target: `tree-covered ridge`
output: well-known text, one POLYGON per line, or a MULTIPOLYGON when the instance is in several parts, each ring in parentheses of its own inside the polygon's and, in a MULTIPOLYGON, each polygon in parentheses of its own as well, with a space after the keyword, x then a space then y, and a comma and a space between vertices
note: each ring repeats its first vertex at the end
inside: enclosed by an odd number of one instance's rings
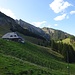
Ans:
POLYGON ((64 60, 67 62, 71 63, 75 62, 75 51, 71 44, 69 43, 63 43, 62 41, 56 42, 53 40, 51 40, 50 43, 50 47, 55 51, 63 55, 64 56, 64 60))

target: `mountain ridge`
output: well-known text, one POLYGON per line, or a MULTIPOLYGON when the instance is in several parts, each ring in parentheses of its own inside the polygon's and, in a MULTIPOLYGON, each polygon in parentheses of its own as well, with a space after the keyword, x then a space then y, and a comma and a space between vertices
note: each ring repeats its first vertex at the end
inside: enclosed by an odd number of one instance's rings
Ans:
POLYGON ((75 36, 68 33, 61 30, 53 29, 54 28, 43 27, 42 30, 46 32, 46 33, 50 35, 51 39, 56 40, 61 40, 66 38, 70 38, 71 36, 75 36))
MULTIPOLYGON (((26 29, 19 25, 15 20, 5 15, 5 14, 3 14, 2 12, 0 12, 0 37, 6 33, 11 31, 14 31, 15 32, 17 31, 18 32, 22 33, 23 35, 31 36, 39 39, 43 39, 43 40, 49 40, 50 38, 47 38, 46 36, 50 36, 46 34, 43 30, 40 29, 41 32, 37 34, 37 33, 34 33, 36 30, 33 32, 31 30, 26 29), (41 36, 42 33, 43 33, 44 35, 41 36), (41 33, 42 32, 42 33, 41 33), (40 33, 41 33, 41 34, 40 33), (45 36, 45 37, 44 37, 45 36)), ((27 25, 30 25, 30 24, 26 23, 27 25)), ((30 26, 31 27, 31 26, 30 26)), ((36 28, 36 27, 35 27, 36 28)))
POLYGON ((16 31, 21 33, 21 34, 33 37, 40 39, 39 38, 43 40, 47 40, 45 41, 49 40, 48 41, 51 39, 55 40, 59 40, 67 38, 72 36, 74 36, 63 31, 54 29, 53 28, 43 27, 45 28, 40 28, 36 27, 31 24, 24 21, 20 19, 21 20, 16 20, 16 21, 10 17, 6 15, 1 12, 0 13, 0 37, 6 33, 12 31, 16 31), (5 31, 4 32, 4 30, 5 30, 5 31))
POLYGON ((0 71, 2 75, 24 75, 22 74, 29 75, 59 75, 57 74, 62 75, 67 75, 68 73, 68 68, 70 68, 69 71, 70 69, 70 74, 75 75, 75 63, 74 65, 72 60, 71 62, 73 63, 69 63, 69 61, 74 59, 75 55, 75 50, 74 52, 72 48, 69 44, 69 47, 67 44, 57 43, 57 41, 54 40, 58 40, 60 40, 68 37, 70 36, 64 36, 69 34, 65 34, 65 32, 62 32, 58 30, 51 29, 47 30, 49 32, 43 31, 32 25, 28 23, 21 20, 22 21, 18 21, 24 24, 19 24, 13 19, 1 13, 0 14, 0 23, 1 21, 0 26, 0 34, 1 36, 6 33, 12 31, 16 31, 22 35, 24 36, 26 35, 30 37, 34 37, 36 38, 32 41, 37 41, 39 44, 37 45, 33 43, 32 43, 29 41, 25 41, 25 43, 20 43, 13 41, 9 40, 11 41, 5 40, 0 38, 0 71), (46 40, 47 38, 43 35, 49 33, 50 38, 49 39, 55 39, 53 40, 48 41, 50 42, 46 41, 46 44, 44 40, 46 40), (67 62, 67 53, 65 52, 68 52, 70 56, 69 55, 69 59, 67 62), (39 43, 40 42, 36 39, 40 39, 38 38, 42 39, 42 43, 39 43), (41 36, 41 30, 43 34, 41 36), (42 45, 45 44, 47 45, 42 45))
POLYGON ((40 28, 39 27, 35 27, 35 26, 24 21, 20 19, 21 20, 16 20, 16 21, 19 25, 25 29, 27 29, 31 32, 44 37, 45 38, 47 39, 45 40, 50 40, 50 36, 46 33, 40 28))

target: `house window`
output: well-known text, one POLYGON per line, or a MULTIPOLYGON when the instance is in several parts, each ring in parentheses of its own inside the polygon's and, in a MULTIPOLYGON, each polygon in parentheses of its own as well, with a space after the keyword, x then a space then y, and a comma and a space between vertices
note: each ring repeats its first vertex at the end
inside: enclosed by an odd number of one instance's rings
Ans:
POLYGON ((10 37, 13 37, 13 35, 10 35, 10 37))
POLYGON ((16 35, 13 36, 16 37, 16 35))

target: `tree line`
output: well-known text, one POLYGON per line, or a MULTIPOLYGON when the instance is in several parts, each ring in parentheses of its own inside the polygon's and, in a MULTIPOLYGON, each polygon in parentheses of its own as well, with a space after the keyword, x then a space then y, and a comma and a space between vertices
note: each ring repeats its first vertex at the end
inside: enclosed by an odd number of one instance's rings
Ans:
POLYGON ((75 62, 75 52, 73 48, 70 44, 68 44, 61 42, 55 42, 54 40, 50 40, 50 43, 49 44, 52 49, 53 50, 63 55, 64 57, 64 59, 65 61, 70 63, 75 62))

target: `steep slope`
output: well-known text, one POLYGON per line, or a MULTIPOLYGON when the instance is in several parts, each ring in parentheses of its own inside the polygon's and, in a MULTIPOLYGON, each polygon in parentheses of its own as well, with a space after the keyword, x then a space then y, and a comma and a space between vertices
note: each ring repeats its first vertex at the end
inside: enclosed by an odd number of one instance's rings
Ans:
POLYGON ((62 73, 58 71, 49 69, 50 68, 40 66, 33 63, 31 63, 27 61, 22 60, 18 58, 7 55, 1 54, 0 52, 0 75, 59 75, 57 74, 63 75, 67 75, 67 73, 63 72, 62 73))
MULTIPOLYGON (((53 74, 57 75, 58 74, 54 73, 56 71, 51 71, 51 73, 47 67, 43 67, 29 62, 27 61, 22 60, 18 58, 7 55, 1 54, 0 52, 0 75, 38 75, 39 74, 44 75, 48 74, 49 75, 53 73, 53 74), (4 61, 5 61, 5 62, 4 63, 4 61)), ((60 73, 60 74, 62 73, 58 72, 56 73, 60 73)))
POLYGON ((17 31, 21 32, 21 31, 23 28, 16 23, 15 20, 8 16, 7 16, 1 12, 0 13, 0 34, 1 36, 6 33, 10 31, 17 31))
POLYGON ((9 32, 13 24, 14 26, 16 24, 13 19, 0 12, 0 36, 1 36, 6 33, 9 32))
MULTIPOLYGON (((7 16, 1 12, 0 13, 0 37, 3 37, 1 36, 8 32, 13 31, 15 31, 21 33, 21 34, 29 36, 40 39, 45 40, 48 38, 41 36, 41 34, 39 34, 33 33, 37 31, 35 30, 34 32, 32 32, 29 30, 24 28, 18 24, 17 24, 15 20, 7 16)), ((39 30, 43 32, 41 29, 39 30)), ((45 32, 44 35, 46 35, 45 32)), ((28 26, 28 23, 27 24, 28 26)), ((30 27, 31 29, 31 26, 30 27)))
POLYGON ((40 28, 34 26, 20 19, 21 20, 16 20, 16 21, 19 25, 25 29, 29 30, 31 32, 43 37, 47 40, 50 40, 50 36, 46 33, 40 28))
MULTIPOLYGON (((32 74, 33 75, 38 75, 40 72, 40 75, 51 75, 49 74, 54 75, 59 75, 57 74, 62 75, 67 75, 67 68, 66 68, 68 64, 63 62, 64 61, 59 60, 64 58, 63 57, 63 56, 56 52, 55 52, 48 48, 43 47, 27 42, 24 44, 14 42, 10 41, 8 41, 0 39, 0 72, 2 72, 2 75, 6 75, 10 74, 8 75, 13 74, 13 75, 16 74, 21 75, 21 73, 28 75, 30 75, 31 72, 32 74)), ((73 64, 69 64, 70 70, 70 74, 75 75, 74 68, 75 70, 75 66, 73 64)))
POLYGON ((50 28, 45 27, 41 29, 46 32, 46 33, 50 35, 51 39, 58 40, 64 39, 69 37, 74 36, 67 33, 60 30, 58 30, 50 28))

